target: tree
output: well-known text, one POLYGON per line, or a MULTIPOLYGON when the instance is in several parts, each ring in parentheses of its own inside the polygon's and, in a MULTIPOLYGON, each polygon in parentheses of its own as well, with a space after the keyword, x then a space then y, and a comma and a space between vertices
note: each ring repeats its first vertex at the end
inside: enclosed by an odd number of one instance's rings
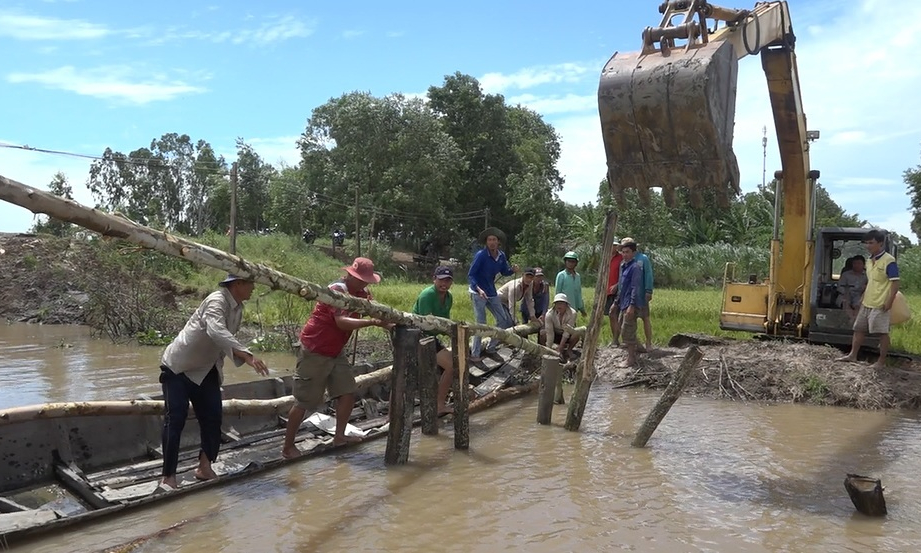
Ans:
MULTIPOLYGON (((74 226, 70 223, 59 220, 52 217, 41 217, 32 228, 32 232, 49 234, 60 237, 64 237, 73 235, 75 230, 74 226)), ((58 196, 68 199, 73 199, 72 188, 63 172, 56 172, 48 186, 49 192, 58 196)))
POLYGON ((150 146, 131 151, 128 155, 106 148, 101 158, 91 165, 88 186, 99 207, 113 211, 123 212, 126 216, 141 223, 189 234, 198 234, 208 226, 211 218, 207 208, 209 191, 213 188, 215 181, 225 170, 224 158, 217 157, 209 144, 202 140, 193 143, 189 136, 184 134, 168 133, 150 142, 150 146))
POLYGON ((368 235, 420 240, 434 234, 450 234, 452 223, 450 215, 457 212, 457 203, 461 188, 460 174, 466 166, 461 152, 454 141, 445 131, 442 123, 421 99, 410 99, 398 93, 379 99, 365 92, 353 92, 335 99, 315 109, 299 142, 302 155, 300 175, 306 183, 303 193, 327 213, 323 222, 332 226, 357 220, 368 235))
POLYGON ((921 240, 921 164, 913 168, 906 169, 903 176, 911 202, 911 210, 912 214, 911 229, 918 239, 921 240))
POLYGON ((264 162, 251 146, 238 137, 237 144, 237 218, 236 223, 239 230, 259 231, 267 228, 266 215, 270 207, 269 183, 277 172, 273 166, 264 162))
POLYGON ((672 213, 667 207, 661 193, 655 190, 650 191, 650 200, 647 204, 641 201, 638 192, 634 189, 625 190, 625 205, 617 205, 612 195, 607 180, 603 179, 599 184, 598 199, 598 209, 605 212, 609 209, 614 209, 617 214, 617 235, 623 237, 629 236, 635 239, 638 243, 648 247, 663 246, 675 246, 684 243, 686 233, 679 228, 672 213))

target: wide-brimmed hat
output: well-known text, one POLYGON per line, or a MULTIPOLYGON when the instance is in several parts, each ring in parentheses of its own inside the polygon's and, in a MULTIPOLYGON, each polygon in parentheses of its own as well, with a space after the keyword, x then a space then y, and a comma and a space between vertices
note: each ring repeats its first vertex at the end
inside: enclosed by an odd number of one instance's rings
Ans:
POLYGON ((450 267, 446 266, 440 266, 435 269, 434 274, 434 278, 439 280, 446 279, 453 279, 453 271, 450 267))
POLYGON ((506 244, 506 237, 505 233, 501 230, 495 227, 488 227, 482 231, 479 235, 479 242, 484 244, 489 236, 496 236, 502 244, 506 244))
POLYGON ((553 304, 554 303, 560 302, 564 302, 568 305, 569 305, 569 301, 567 295, 564 293, 559 293, 554 296, 553 304))
POLYGON ((354 259, 352 265, 344 267, 343 268, 346 272, 357 279, 369 284, 375 284, 380 282, 381 278, 379 274, 374 271, 374 265, 372 260, 364 257, 359 257, 354 259))
POLYGON ((224 287, 228 286, 232 282, 239 280, 246 281, 251 281, 251 279, 230 273, 229 272, 225 279, 218 283, 219 286, 224 287))

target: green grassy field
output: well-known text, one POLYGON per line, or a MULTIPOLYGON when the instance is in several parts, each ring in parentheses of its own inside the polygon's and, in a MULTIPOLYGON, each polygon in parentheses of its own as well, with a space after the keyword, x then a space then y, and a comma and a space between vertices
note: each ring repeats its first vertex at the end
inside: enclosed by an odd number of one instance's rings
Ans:
MULTIPOLYGON (((653 343, 664 346, 671 336, 678 333, 697 333, 741 339, 751 338, 751 333, 724 331, 719 328, 719 315, 722 291, 713 289, 687 290, 658 289, 655 294, 651 307, 651 317, 653 328, 653 343)), ((251 323, 261 316, 267 321, 276 324, 286 321, 290 324, 301 323, 306 320, 312 305, 280 293, 274 293, 260 300, 258 310, 252 300, 247 314, 251 323)), ((382 283, 371 287, 375 300, 404 311, 411 311, 416 297, 425 285, 404 283, 382 283)), ((917 318, 893 328, 892 335, 893 350, 921 354, 921 334, 917 318)), ((474 321, 471 299, 465 284, 458 283, 451 289, 455 300, 451 315, 455 320, 474 321)), ((908 300, 914 314, 921 314, 921 297, 909 295, 908 300)), ((587 304, 586 310, 590 313, 594 302, 593 290, 587 288, 582 292, 587 304)), ((600 342, 605 345, 611 342, 610 325, 604 324, 600 342)), ((365 335, 384 337, 377 328, 364 331, 365 335)), ((580 317, 579 324, 585 324, 585 319, 580 317)))
MULTIPOLYGON (((747 333, 721 331, 718 322, 722 291, 714 288, 693 289, 657 289, 651 307, 654 344, 663 345, 676 333, 697 333, 745 339, 751 336, 747 333)), ((256 236, 244 235, 238 238, 238 251, 246 259, 274 267, 286 273, 321 284, 331 282, 342 274, 340 263, 295 238, 282 235, 256 236)), ((287 293, 271 292, 260 286, 249 303, 245 316, 248 323, 271 327, 283 325, 293 328, 304 324, 313 306, 312 302, 305 302, 287 293)), ((370 287, 376 301, 410 312, 418 293, 428 284, 407 282, 398 272, 389 276, 380 284, 370 287)), ((893 349, 921 355, 921 325, 917 322, 921 314, 921 294, 911 293, 906 295, 916 319, 892 329, 893 349)), ((224 275, 214 269, 189 267, 183 274, 169 274, 185 286, 197 289, 203 298, 224 275)), ((459 279, 452 289, 454 297, 453 319, 473 321, 472 306, 466 283, 459 279)), ((227 249, 228 237, 212 233, 197 240, 220 249, 227 249)), ((594 294, 593 288, 584 288, 583 295, 590 313, 594 294)), ((601 336, 601 344, 611 343, 610 325, 605 324, 601 336)), ((367 329, 361 335, 383 337, 383 333, 377 329, 367 329)), ((580 318, 579 325, 586 321, 580 318)))

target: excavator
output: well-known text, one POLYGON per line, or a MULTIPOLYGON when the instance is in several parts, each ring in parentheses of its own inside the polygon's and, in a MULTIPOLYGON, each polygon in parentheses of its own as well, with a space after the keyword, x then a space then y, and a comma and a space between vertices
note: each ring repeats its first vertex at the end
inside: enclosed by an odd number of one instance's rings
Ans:
MULTIPOLYGON (((862 242, 867 228, 815 228, 816 187, 820 172, 810 167, 809 149, 819 132, 808 130, 802 102, 790 12, 786 1, 757 2, 751 10, 719 7, 704 0, 668 0, 659 5, 660 24, 643 30, 641 51, 625 54, 615 53, 603 67, 598 92, 599 112, 608 168, 607 179, 614 199, 623 203, 626 189, 635 189, 641 201, 648 200, 652 189, 659 188, 667 205, 676 206, 681 188, 693 206, 700 206, 708 189, 722 206, 740 192, 740 170, 732 148, 739 59, 759 55, 767 82, 782 167, 775 175, 776 185, 773 230, 767 275, 748 274, 739 279, 733 264, 726 264, 719 327, 775 337, 801 338, 815 343, 850 344, 852 323, 841 305, 845 290, 838 290, 837 279, 848 257, 865 252, 862 242)), ((892 243, 886 248, 895 255, 892 243)))

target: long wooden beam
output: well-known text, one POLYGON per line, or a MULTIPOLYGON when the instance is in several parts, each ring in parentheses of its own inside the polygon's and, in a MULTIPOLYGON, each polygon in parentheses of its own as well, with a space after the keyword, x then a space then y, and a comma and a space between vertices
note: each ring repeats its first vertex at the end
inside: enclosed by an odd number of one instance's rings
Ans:
MULTIPOLYGON (((141 225, 126 218, 107 213, 26 185, 0 175, 0 199, 20 206, 37 214, 43 214, 78 225, 106 236, 123 239, 149 249, 242 276, 271 288, 295 294, 306 300, 316 300, 337 307, 395 323, 448 334, 457 322, 432 315, 422 316, 403 312, 386 305, 332 291, 326 286, 299 279, 261 264, 255 264, 233 254, 141 225)), ((534 355, 555 354, 553 350, 523 338, 511 330, 476 324, 467 326, 470 332, 497 339, 534 355)))

